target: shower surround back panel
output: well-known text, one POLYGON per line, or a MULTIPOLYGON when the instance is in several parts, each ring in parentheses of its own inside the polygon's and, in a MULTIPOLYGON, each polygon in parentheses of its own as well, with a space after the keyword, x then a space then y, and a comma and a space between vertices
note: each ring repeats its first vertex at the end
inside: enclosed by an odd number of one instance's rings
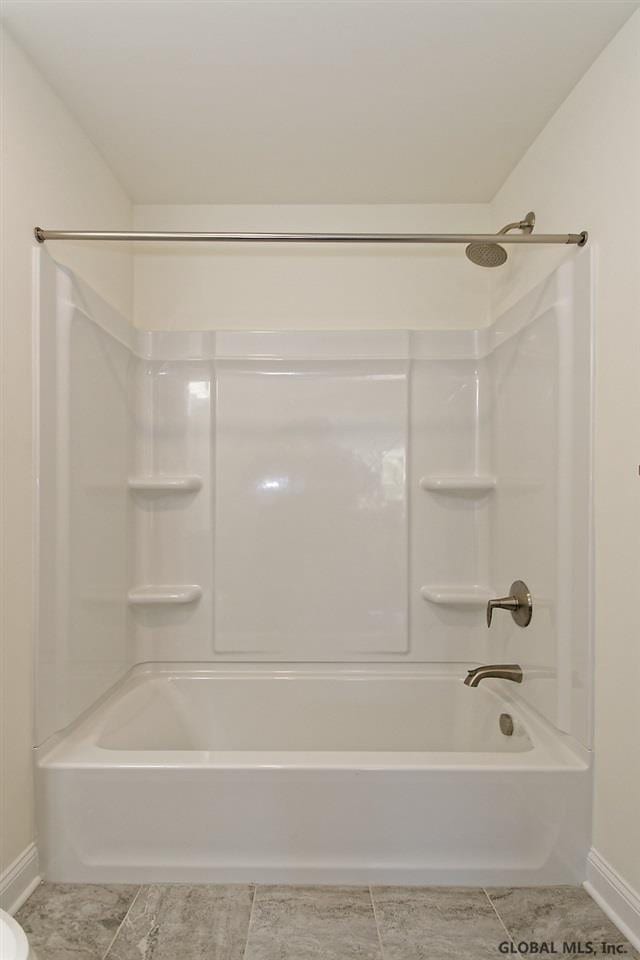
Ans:
POLYGON ((216 425, 214 649, 220 653, 257 655, 280 659, 328 659, 354 655, 401 654, 408 652, 407 609, 407 542, 408 360, 281 359, 218 361, 216 371, 216 425))
POLYGON ((199 585, 202 596, 193 604, 137 604, 134 608, 137 660, 185 661, 232 660, 334 661, 475 659, 482 636, 472 612, 461 607, 443 611, 427 603, 419 592, 424 583, 462 577, 465 582, 486 581, 488 502, 457 498, 457 507, 422 491, 418 481, 426 472, 472 473, 480 469, 482 443, 477 436, 479 362, 472 357, 475 333, 453 332, 445 335, 398 332, 237 332, 211 334, 145 333, 140 336, 135 405, 137 429, 133 500, 136 523, 134 579, 139 586, 170 584, 199 585), (411 511, 433 532, 427 538, 409 538, 411 511))
POLYGON ((454 662, 465 665, 517 657, 526 669, 520 695, 565 729, 588 741, 589 634, 582 611, 588 610, 588 574, 573 555, 588 534, 588 485, 580 481, 579 447, 589 430, 589 305, 579 298, 589 287, 588 256, 577 256, 494 324, 480 330, 307 332, 143 332, 132 329, 41 250, 41 435, 40 492, 44 534, 41 551, 39 703, 60 704, 39 716, 38 742, 66 724, 134 663, 149 661, 339 661, 454 662), (69 578, 68 528, 88 532, 83 577, 95 576, 94 590, 117 612, 100 630, 99 661, 111 665, 89 683, 82 659, 96 653, 77 578, 69 578), (487 632, 483 607, 488 596, 504 594, 515 577, 525 577, 535 594, 535 630, 520 631, 506 614, 487 632), (521 438, 511 440, 519 402, 524 404, 527 430, 550 436, 543 477, 535 457, 514 464, 521 438), (69 309, 97 331, 83 340, 102 344, 91 353, 92 386, 70 368, 88 363, 84 352, 70 350, 63 331, 69 309), (65 457, 71 423, 76 457, 107 477, 114 507, 106 512, 98 487, 65 457), (552 511, 544 537, 533 522, 519 523, 518 510, 528 512, 527 488, 537 517, 552 511), (572 502, 567 506, 568 475, 575 483, 572 502), (81 397, 72 383, 86 384, 81 397), (558 340, 555 319, 565 332, 558 340))

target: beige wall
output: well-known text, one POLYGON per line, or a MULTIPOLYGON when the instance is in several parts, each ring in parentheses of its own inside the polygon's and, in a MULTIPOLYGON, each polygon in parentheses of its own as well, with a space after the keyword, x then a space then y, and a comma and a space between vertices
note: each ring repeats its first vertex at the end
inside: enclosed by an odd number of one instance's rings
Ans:
MULTIPOLYGON (((640 892, 640 607, 636 601, 640 580, 640 316, 640 82, 640 13, 636 13, 599 57, 525 155, 493 202, 494 227, 517 217, 531 207, 536 213, 541 231, 588 230, 596 259, 596 390, 595 479, 596 589, 596 704, 595 733, 596 765, 594 847, 635 890, 640 892)), ((544 275, 568 252, 530 250, 517 252, 511 259, 511 269, 500 274, 493 289, 497 306, 507 304, 544 275)))
MULTIPOLYGON (((2 528, 2 549, 0 575, 1 612, 0 781, 0 873, 34 840, 32 769, 32 659, 33 592, 32 507, 32 278, 33 228, 34 224, 69 227, 97 224, 113 228, 129 225, 132 205, 92 144, 12 39, 6 33, 1 36, 3 165, 2 170, 2 314, 0 432, 0 504, 2 528)), ((74 268, 122 313, 132 314, 132 265, 129 251, 77 245, 50 244, 51 254, 74 268)))
MULTIPOLYGON (((489 272, 469 263, 460 247, 282 246, 205 246, 135 247, 135 321, 143 329, 280 328, 318 329, 474 327, 488 322, 489 272)), ((489 207, 483 204, 382 205, 372 206, 346 205, 303 206, 246 206, 242 205, 136 206, 135 221, 138 229, 313 232, 430 232, 485 231, 488 225, 489 207)))

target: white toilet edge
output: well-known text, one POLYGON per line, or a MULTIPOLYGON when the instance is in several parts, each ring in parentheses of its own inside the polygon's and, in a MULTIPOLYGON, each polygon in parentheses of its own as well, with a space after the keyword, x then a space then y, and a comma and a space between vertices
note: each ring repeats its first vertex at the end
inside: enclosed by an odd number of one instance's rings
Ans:
POLYGON ((0 910, 0 960, 36 960, 34 953, 30 949, 26 934, 16 920, 10 915, 4 911, 0 910))

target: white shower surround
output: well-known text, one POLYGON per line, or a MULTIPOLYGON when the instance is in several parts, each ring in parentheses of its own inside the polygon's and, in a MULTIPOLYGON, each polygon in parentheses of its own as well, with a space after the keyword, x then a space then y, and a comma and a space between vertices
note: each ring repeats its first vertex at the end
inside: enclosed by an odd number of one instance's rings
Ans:
MULTIPOLYGON (((468 883, 571 882, 582 878, 589 844, 591 709, 590 433, 591 427, 591 353, 589 252, 577 255, 491 326, 477 330, 298 333, 140 333, 113 315, 81 284, 41 254, 41 570, 38 721, 40 814, 48 872, 53 879, 338 879, 468 883), (432 708, 430 690, 449 689, 475 698, 478 723, 490 723, 501 699, 519 712, 536 748, 519 754, 480 750, 421 751, 408 762, 399 737, 394 755, 309 748, 307 759, 288 750, 237 750, 217 761, 211 751, 144 752, 133 733, 127 755, 95 745, 103 711, 119 711, 128 685, 190 669, 175 662, 198 663, 212 692, 230 680, 226 671, 288 673, 296 683, 315 669, 331 688, 359 669, 365 685, 377 671, 399 692, 395 670, 424 683, 425 720, 439 725, 442 743, 449 733, 432 708), (275 477, 269 459, 274 447, 280 456, 278 477, 296 478, 307 492, 319 475, 329 502, 319 517, 289 508, 290 499, 270 518, 255 479, 275 477), (528 580, 534 595, 534 622, 523 632, 505 614, 487 634, 481 607, 489 594, 503 593, 517 576, 528 580), (526 672, 523 687, 476 692, 455 684, 472 663, 518 661, 526 672), (307 538, 318 544, 341 502, 345 563, 332 571, 330 538, 314 572, 314 552, 297 568, 290 555, 307 538), (373 499, 377 532, 360 523, 353 458, 334 460, 345 438, 376 465, 359 493, 373 499), (275 846, 240 843, 253 797, 275 846), (265 590, 254 589, 261 568, 249 534, 259 519, 262 542, 271 544, 265 590), (197 826, 204 846, 199 858, 170 826, 177 816, 197 826), (284 578, 293 594, 310 597, 320 586, 314 617, 276 588, 284 578), (319 818, 330 807, 353 811, 334 824, 333 843, 319 818), (201 801, 204 784, 227 799, 215 814, 201 801), (134 839, 152 807, 155 845, 134 839), (502 849, 501 824, 518 822, 524 847, 512 835, 502 849), (341 593, 342 582, 358 564, 364 583, 341 593), (295 810, 290 834, 277 832, 282 809, 295 810), (319 424, 330 440, 321 458, 313 434, 319 424), (104 829, 117 810, 122 846, 104 829), (92 710, 96 700, 124 675, 105 706, 92 710), (83 821, 81 803, 102 815, 83 821), (375 844, 389 824, 390 843, 375 844), (281 620, 282 634, 261 624, 281 620), (284 385, 280 399, 268 384, 284 385), (308 451, 300 440, 311 429, 308 451)), ((292 706, 291 723, 304 722, 292 706)))

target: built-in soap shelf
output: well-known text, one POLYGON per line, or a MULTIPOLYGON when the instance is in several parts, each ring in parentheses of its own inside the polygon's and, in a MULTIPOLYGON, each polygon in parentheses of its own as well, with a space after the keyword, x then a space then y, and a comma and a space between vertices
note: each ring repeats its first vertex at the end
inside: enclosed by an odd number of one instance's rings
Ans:
POLYGON ((489 474, 481 475, 459 475, 455 476, 429 475, 423 476, 419 482, 421 489, 439 493, 454 493, 483 495, 490 492, 496 487, 497 479, 495 475, 489 474))
POLYGON ((455 586, 447 585, 426 585, 421 588, 421 594, 424 599, 433 604, 456 607, 484 607, 495 594, 490 587, 483 585, 455 586))
POLYGON ((197 475, 142 475, 130 477, 128 481, 128 486, 131 491, 153 494, 158 493, 198 492, 202 486, 202 478, 197 475))
POLYGON ((202 588, 198 585, 189 584, 185 585, 142 585, 132 588, 128 594, 128 601, 130 605, 136 606, 159 605, 179 605, 192 603, 200 599, 202 595, 202 588))

